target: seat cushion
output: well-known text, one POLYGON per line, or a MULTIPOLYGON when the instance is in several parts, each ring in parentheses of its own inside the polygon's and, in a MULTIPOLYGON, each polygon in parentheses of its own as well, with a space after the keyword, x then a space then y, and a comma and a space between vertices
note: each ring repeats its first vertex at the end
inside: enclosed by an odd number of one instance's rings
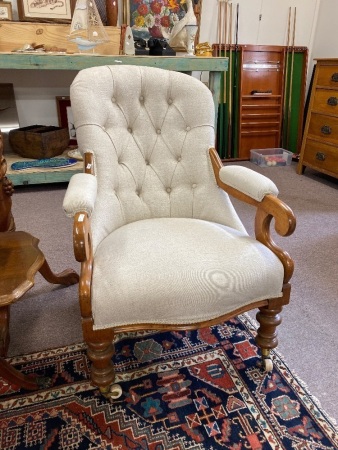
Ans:
POLYGON ((215 318, 256 301, 281 296, 284 271, 280 260, 267 248, 246 234, 223 225, 202 220, 186 218, 161 218, 142 220, 130 223, 114 231, 101 242, 96 251, 94 258, 92 293, 92 304, 95 329, 142 323, 176 324, 193 323, 215 318))

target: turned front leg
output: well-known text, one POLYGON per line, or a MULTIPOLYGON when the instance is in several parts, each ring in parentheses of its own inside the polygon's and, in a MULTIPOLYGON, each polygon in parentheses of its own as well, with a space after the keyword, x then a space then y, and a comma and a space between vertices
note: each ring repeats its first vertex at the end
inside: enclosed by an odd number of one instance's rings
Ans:
POLYGON ((87 342, 88 348, 87 354, 89 358, 92 363, 91 372, 91 379, 94 385, 98 386, 102 394, 108 393, 111 384, 113 384, 115 377, 115 373, 112 358, 115 352, 114 345, 112 341, 107 341, 105 342, 87 342))
POLYGON ((282 307, 278 307, 273 309, 269 309, 268 305, 263 307, 259 308, 259 311, 256 316, 257 320, 260 324, 260 326, 257 331, 256 341, 257 345, 261 348, 262 354, 262 365, 264 369, 268 371, 272 370, 272 362, 269 356, 270 354, 270 350, 278 346, 277 327, 282 321, 280 314, 282 307))

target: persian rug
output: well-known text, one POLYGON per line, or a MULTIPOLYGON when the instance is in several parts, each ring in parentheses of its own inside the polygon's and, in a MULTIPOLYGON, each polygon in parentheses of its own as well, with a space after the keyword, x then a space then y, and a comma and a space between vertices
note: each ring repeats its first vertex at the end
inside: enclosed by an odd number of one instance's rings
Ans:
POLYGON ((255 325, 244 315, 219 325, 190 332, 148 332, 117 335, 115 363, 117 378, 123 389, 123 396, 112 403, 102 397, 89 380, 89 364, 84 343, 9 359, 13 365, 28 374, 38 373, 52 378, 52 387, 35 392, 24 391, 0 379, 0 446, 1 450, 36 449, 69 449, 148 450, 283 449, 310 450, 338 448, 338 434, 335 425, 320 408, 317 402, 287 366, 278 353, 273 352, 274 370, 269 374, 264 373, 259 366, 259 353, 254 341, 255 325))

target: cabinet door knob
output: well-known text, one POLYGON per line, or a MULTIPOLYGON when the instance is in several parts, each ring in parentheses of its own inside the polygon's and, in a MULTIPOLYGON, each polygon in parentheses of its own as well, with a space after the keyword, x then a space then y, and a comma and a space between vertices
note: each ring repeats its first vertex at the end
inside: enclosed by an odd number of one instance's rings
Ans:
POLYGON ((326 158, 326 157, 325 153, 321 152, 317 152, 316 155, 316 159, 320 161, 324 161, 326 158))
POLYGON ((331 127, 327 125, 323 125, 321 128, 321 133, 326 135, 330 135, 332 132, 332 131, 331 127))
POLYGON ((331 77, 331 81, 336 82, 338 82, 338 73, 333 73, 331 77))
POLYGON ((330 97, 329 97, 327 101, 327 104, 330 106, 337 106, 338 102, 338 101, 337 97, 332 97, 334 96, 330 97))

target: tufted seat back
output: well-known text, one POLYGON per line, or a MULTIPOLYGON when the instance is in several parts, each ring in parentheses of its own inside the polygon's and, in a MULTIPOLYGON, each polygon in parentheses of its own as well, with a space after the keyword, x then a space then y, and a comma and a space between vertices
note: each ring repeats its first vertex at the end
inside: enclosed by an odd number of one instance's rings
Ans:
POLYGON ((80 71, 71 86, 71 100, 80 151, 94 153, 94 168, 98 183, 97 197, 92 222, 94 250, 102 239, 119 227, 138 220, 164 217, 182 217, 203 219, 224 224, 243 231, 243 227, 226 194, 217 187, 212 171, 208 150, 215 142, 214 123, 214 105, 211 93, 205 85, 193 77, 172 71, 147 67, 118 65, 89 68, 80 71))

